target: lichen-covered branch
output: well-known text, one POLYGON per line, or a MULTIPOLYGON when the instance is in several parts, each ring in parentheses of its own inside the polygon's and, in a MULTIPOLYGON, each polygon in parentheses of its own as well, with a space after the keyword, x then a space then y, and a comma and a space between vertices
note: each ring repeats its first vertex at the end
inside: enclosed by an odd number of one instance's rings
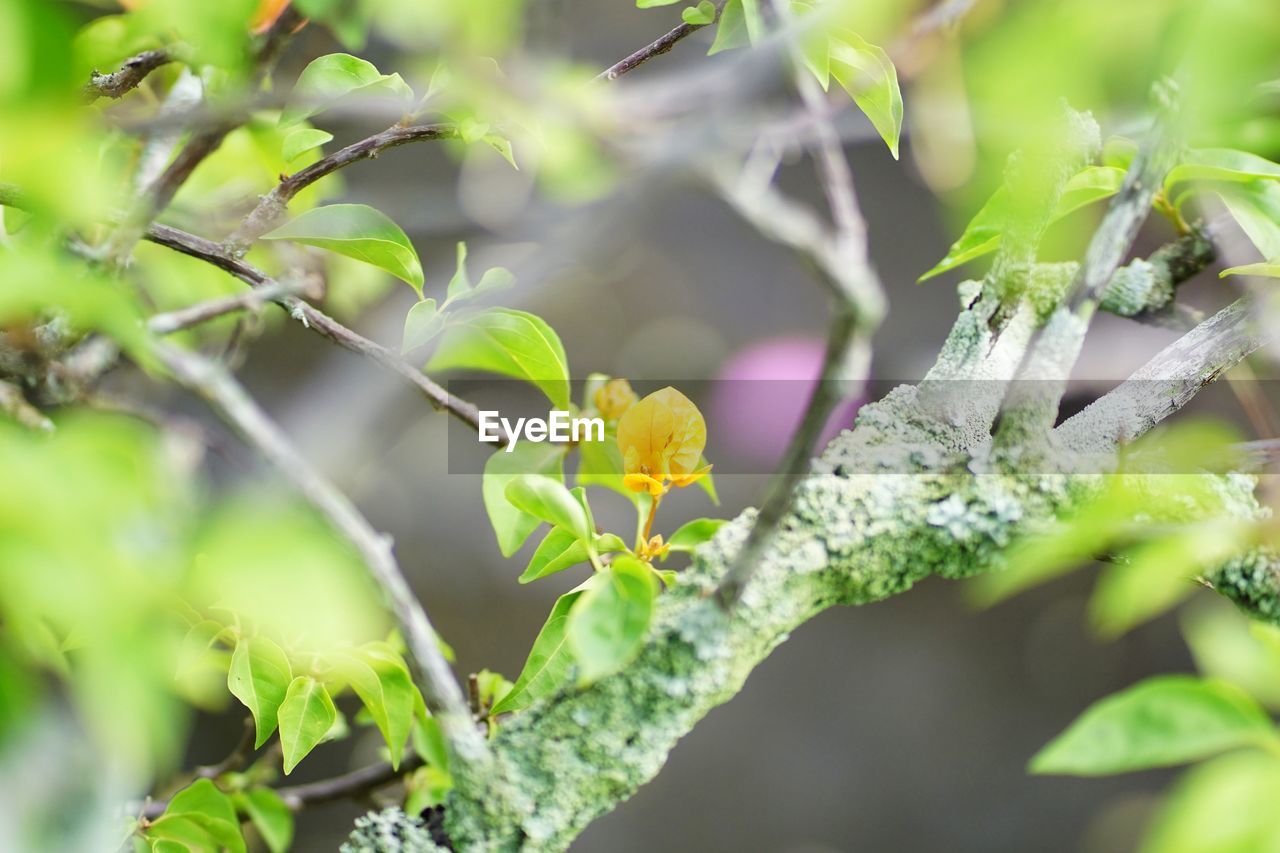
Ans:
POLYGON ((117 71, 104 74, 94 71, 89 82, 84 86, 84 96, 89 103, 101 97, 118 99, 141 84, 152 71, 175 60, 171 53, 164 49, 154 49, 142 52, 124 61, 117 71))
MULTIPOLYGON (((828 606, 873 602, 906 590, 931 574, 954 579, 1001 567, 1009 545, 1019 536, 1061 516, 1097 493, 1106 479, 1094 473, 1071 473, 1069 453, 1054 463, 1059 467, 1016 471, 994 465, 988 431, 970 428, 984 417, 960 411, 941 419, 927 402, 928 384, 900 387, 860 412, 855 430, 836 439, 799 484, 791 510, 779 525, 737 607, 726 613, 712 595, 743 548, 755 517, 749 509, 698 551, 677 585, 659 599, 653 627, 639 658, 621 672, 583 689, 572 687, 505 722, 493 743, 498 776, 460 781, 446 807, 445 828, 456 850, 561 850, 590 822, 617 805, 658 772, 670 750, 708 711, 734 696, 754 667, 799 626, 828 606), (504 809, 493 808, 494 792, 507 792, 504 809)), ((993 334, 989 309, 979 303, 963 311, 944 350, 952 360, 951 378, 991 375, 1015 366, 1031 335, 1014 320, 993 334), (966 361, 958 353, 978 353, 966 361)), ((1221 592, 1260 616, 1280 621, 1280 563, 1262 553, 1232 560, 1208 578, 1221 592)), ((1262 516, 1249 476, 1202 474, 1224 513, 1251 520, 1262 516)), ((1190 334, 1182 349, 1163 357, 1169 367, 1181 358, 1188 373, 1202 372, 1218 339, 1233 339, 1217 317, 1190 334)), ((1032 317, 1034 312, 1015 309, 1010 316, 1032 317)))

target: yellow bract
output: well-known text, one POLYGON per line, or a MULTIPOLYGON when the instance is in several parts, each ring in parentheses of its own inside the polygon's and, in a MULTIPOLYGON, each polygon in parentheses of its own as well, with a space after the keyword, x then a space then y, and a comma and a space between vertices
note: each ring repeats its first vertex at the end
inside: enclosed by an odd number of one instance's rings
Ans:
POLYGON ((704 418, 693 402, 673 388, 667 387, 651 394, 629 407, 618 421, 617 438, 623 458, 626 487, 637 492, 647 491, 656 498, 665 493, 669 483, 679 487, 687 486, 706 474, 712 466, 697 469, 706 441, 706 426, 704 418))
POLYGON ((631 387, 626 379, 618 378, 610 380, 595 391, 594 400, 597 409, 606 420, 616 420, 638 400, 638 396, 631 387))

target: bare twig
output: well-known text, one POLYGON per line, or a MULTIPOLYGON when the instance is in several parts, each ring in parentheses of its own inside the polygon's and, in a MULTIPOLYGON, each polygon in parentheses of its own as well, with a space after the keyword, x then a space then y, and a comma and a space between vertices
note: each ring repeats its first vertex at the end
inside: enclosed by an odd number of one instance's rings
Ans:
MULTIPOLYGON (((367 357, 411 383, 425 396, 434 408, 446 411, 473 429, 479 429, 479 415, 475 406, 450 393, 419 370, 385 347, 362 336, 295 296, 284 296, 273 300, 287 309, 293 318, 314 332, 348 350, 367 357)), ((256 288, 276 284, 275 280, 262 271, 235 257, 213 242, 165 225, 155 224, 147 232, 147 239, 217 266, 256 288)))
POLYGON ((412 592, 393 555, 389 537, 376 531, 345 494, 328 481, 301 456, 281 430, 221 365, 193 352, 160 343, 154 348, 158 358, 181 384, 201 396, 265 458, 296 486, 300 494, 328 519, 338 533, 355 548, 386 598, 403 634, 427 707, 439 717, 442 728, 461 760, 486 750, 471 722, 465 698, 439 648, 435 632, 423 607, 412 592))
POLYGON ((285 178, 261 199, 226 242, 227 248, 234 252, 242 252, 261 235, 272 228, 284 215, 288 204, 298 192, 335 171, 362 160, 375 158, 384 150, 416 141, 456 137, 456 127, 449 123, 414 125, 396 125, 343 148, 285 178))
MULTIPOLYGON (((103 258, 115 266, 124 263, 152 220, 165 209, 199 164, 217 149, 228 134, 242 123, 248 114, 238 110, 230 119, 197 129, 171 163, 138 197, 129 212, 107 240, 102 251, 103 258)), ((276 20, 264 35, 256 56, 251 88, 255 90, 273 67, 289 37, 303 20, 291 5, 276 20)))
MULTIPOLYGON (((825 113, 824 99, 816 83, 796 61, 795 72, 796 85, 806 109, 816 119, 813 152, 835 230, 826 240, 816 234, 817 246, 830 246, 824 252, 807 254, 836 302, 821 373, 807 406, 801 424, 792 437, 781 466, 742 549, 734 559, 717 591, 718 600, 727 609, 739 601, 782 519, 791 508, 797 484, 805 472, 822 431, 834 407, 843 399, 863 391, 870 368, 870 336, 884 312, 884 293, 868 255, 866 226, 859 209, 853 179, 838 136, 825 113)), ((754 207, 755 220, 774 218, 765 208, 754 207)), ((792 247, 804 251, 802 242, 790 241, 792 247)), ((786 12, 778 5, 780 17, 786 12)))
POLYGON ((212 320, 230 313, 242 311, 259 311, 268 303, 281 301, 302 291, 304 287, 299 283, 284 281, 271 281, 242 294, 207 301, 188 307, 150 317, 147 322, 148 330, 157 335, 168 335, 212 320))
POLYGON ((255 741, 256 725, 252 716, 247 716, 244 721, 240 738, 225 758, 215 764, 197 768, 195 774, 197 778, 214 779, 226 773, 238 770, 244 767, 252 753, 255 741))
MULTIPOLYGON (((688 36, 710 24, 694 24, 682 23, 651 43, 639 49, 598 74, 595 80, 611 81, 633 70, 651 59, 669 52, 675 45, 688 36)), ((718 19, 726 0, 717 0, 714 21, 718 19)))
POLYGON ((91 103, 101 97, 117 99, 136 88, 153 70, 175 60, 170 51, 163 49, 156 49, 142 52, 124 61, 117 71, 105 74, 94 71, 89 82, 84 86, 84 95, 86 100, 91 103))

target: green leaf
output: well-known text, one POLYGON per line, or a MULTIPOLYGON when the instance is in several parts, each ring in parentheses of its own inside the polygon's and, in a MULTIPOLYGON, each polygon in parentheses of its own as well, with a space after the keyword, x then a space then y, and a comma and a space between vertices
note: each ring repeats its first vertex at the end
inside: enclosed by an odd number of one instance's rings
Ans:
POLYGON ((1237 753, 1216 758, 1190 770, 1178 780, 1159 809, 1140 848, 1143 853, 1255 853, 1280 850, 1280 822, 1275 821, 1274 804, 1280 800, 1280 764, 1274 757, 1257 753, 1237 753))
POLYGON ((488 371, 528 381, 540 389, 558 409, 567 410, 569 406, 569 387, 567 358, 559 338, 545 321, 531 313, 503 308, 491 308, 470 316, 464 322, 448 327, 434 355, 426 366, 426 370, 474 369, 488 371))
MULTIPOLYGON (((1238 185, 1226 185, 1220 188, 1218 194, 1228 211, 1267 262, 1280 260, 1280 185, 1271 182, 1255 181, 1238 185)), ((1235 267, 1222 274, 1236 274, 1243 267, 1235 267)), ((1262 273, 1243 273, 1248 274, 1266 274, 1262 273)))
POLYGON ((559 597, 549 617, 535 640, 528 658, 518 678, 509 693, 493 706, 490 712, 492 716, 524 709, 541 699, 552 694, 565 683, 574 661, 566 641, 566 630, 571 610, 583 593, 585 584, 559 597))
MULTIPOLYGON (((999 247, 1006 222, 1010 214, 1007 188, 1002 185, 988 200, 970 222, 958 240, 954 242, 943 259, 917 280, 922 282, 955 268, 995 250, 999 247)), ((1125 171, 1111 166, 1089 166, 1071 178, 1066 184, 1050 221, 1054 222, 1087 205, 1115 194, 1123 183, 1125 171)))
POLYGON ((1198 668, 1204 675, 1233 683, 1272 710, 1280 709, 1280 627, 1250 619, 1233 606, 1215 597, 1207 597, 1181 614, 1182 632, 1198 668))
POLYGON ((754 44, 759 42, 765 36, 765 24, 760 5, 760 0, 741 0, 742 15, 750 43, 754 44))
POLYGON ((698 546, 711 539, 720 528, 728 522, 722 519, 699 518, 689 522, 677 529, 671 536, 667 543, 671 551, 680 552, 691 552, 698 546))
POLYGON ((144 835, 151 843, 151 850, 157 853, 201 853, 205 851, 218 849, 220 842, 209 833, 206 829, 189 815, 181 816, 162 816, 145 829, 144 835))
POLYGON ((886 52, 878 46, 872 45, 850 30, 841 29, 829 41, 830 74, 850 95, 872 124, 888 146, 894 158, 898 158, 900 137, 903 118, 903 103, 895 67, 886 52))
MULTIPOLYGON (((701 477, 696 483, 708 496, 713 504, 718 506, 720 502, 712 473, 708 472, 705 476, 701 477)), ((709 464, 704 454, 699 460, 698 468, 706 468, 709 464)))
POLYGON ((715 37, 711 46, 708 51, 709 56, 724 51, 747 46, 751 43, 748 33, 743 5, 743 0, 729 0, 722 8, 715 37))
POLYGON ((1269 718, 1249 696, 1235 686, 1222 682, 1180 675, 1155 677, 1097 702, 1031 760, 1030 771, 1041 774, 1104 775, 1181 764, 1242 747, 1276 747, 1278 738, 1269 718))
POLYGON ((588 581, 586 592, 570 613, 566 634, 580 667, 580 680, 584 682, 596 681, 621 669, 638 653, 651 620, 657 588, 652 571, 647 564, 625 553, 614 559, 613 563, 588 581))
POLYGON ((337 721, 337 711, 326 687, 318 681, 308 676, 298 676, 290 684, 284 701, 281 705, 278 713, 284 772, 287 776, 309 752, 328 735, 337 721))
POLYGON ((303 154, 332 140, 333 134, 314 128, 299 128, 289 133, 285 138, 282 144, 282 156, 286 163, 291 163, 303 154))
POLYGON ((1066 182, 1050 222, 1057 221, 1083 207, 1116 194, 1120 190, 1126 174, 1125 170, 1109 166, 1088 166, 1066 182))
POLYGON ((538 547, 525 570, 518 580, 520 584, 528 583, 570 567, 585 562, 589 559, 585 543, 573 533, 560 527, 553 527, 538 547))
POLYGON ((405 319, 401 352, 406 353, 431 341, 444 327, 444 315, 438 310, 435 298, 426 298, 414 304, 407 313, 405 319))
POLYGON ((483 141, 496 151, 514 169, 519 171, 519 166, 515 158, 511 141, 507 138, 501 135, 494 133, 490 133, 483 136, 481 141, 483 141))
POLYGON ((334 204, 320 207, 307 211, 263 236, 266 240, 286 240, 329 250, 382 269, 411 285, 420 297, 424 279, 418 255, 406 234, 394 221, 376 209, 362 204, 334 204))
POLYGON ((465 242, 459 241, 456 246, 456 270, 448 285, 446 293, 446 304, 466 295, 471 289, 471 284, 466 269, 467 247, 465 242))
POLYGON ((165 810, 165 816, 184 818, 194 823, 210 835, 219 846, 235 853, 245 853, 246 848, 232 801, 208 779, 199 779, 173 796, 165 810))
POLYGON ((398 767, 409 739, 415 704, 415 688, 409 674, 402 661, 379 651, 375 648, 358 650, 344 657, 338 668, 368 711, 387 744, 393 769, 398 767))
POLYGON ((544 475, 530 474, 516 477, 508 483, 505 493, 508 500, 519 509, 526 513, 572 533, 579 541, 590 543, 594 534, 585 512, 580 504, 560 480, 544 475))
POLYGON ((343 97, 355 92, 376 94, 384 92, 399 98, 412 99, 412 92, 398 74, 383 75, 372 63, 342 52, 319 57, 306 66, 297 81, 279 120, 281 126, 291 125, 327 108, 343 97))
POLYGON ((1232 149, 1188 149, 1182 162, 1169 171, 1165 179, 1164 186, 1167 195, 1173 195, 1170 191, 1177 184, 1189 181, 1214 181, 1245 182, 1257 179, 1280 180, 1280 165, 1248 152, 1232 149))
POLYGON ((701 0, 696 7, 686 7, 682 12, 682 21, 692 26, 704 26, 714 22, 716 15, 715 5, 709 0, 701 0))
POLYGON ((241 638, 233 652, 227 682, 229 691, 249 709, 254 718, 256 729, 255 748, 261 747, 277 727, 277 712, 284 699, 292 679, 292 672, 288 658, 278 645, 266 637, 241 638))
POLYGON ((636 0, 636 6, 641 9, 662 7, 664 6, 673 5, 681 0, 636 0))
POLYGON ((1241 524, 1220 521, 1201 524, 1154 539, 1124 553, 1125 561, 1108 565, 1100 575, 1089 603, 1091 621, 1098 632, 1106 637, 1115 637, 1162 613, 1190 595, 1197 587, 1193 579, 1201 572, 1216 567, 1240 551, 1246 532, 1241 524))
POLYGON ((1272 263, 1257 263, 1229 268, 1222 271, 1219 277, 1225 277, 1231 275, 1241 275, 1265 277, 1275 277, 1280 278, 1280 262, 1272 263))
POLYGON ((267 846, 271 853, 285 853, 291 845, 294 833, 294 820, 292 812, 282 798, 272 789, 265 787, 260 787, 235 794, 234 801, 241 812, 247 816, 267 846))
POLYGON ((563 481, 564 447, 553 444, 521 441, 509 452, 503 450, 492 453, 485 465, 482 486, 483 501, 503 556, 508 557, 515 553, 541 522, 538 518, 515 507, 506 497, 506 487, 518 475, 539 474, 563 481))
POLYGON ((1008 191, 1003 185, 997 189, 969 223, 959 238, 952 244, 944 258, 932 268, 918 278, 918 282, 923 282, 998 249, 1008 210, 1008 191))

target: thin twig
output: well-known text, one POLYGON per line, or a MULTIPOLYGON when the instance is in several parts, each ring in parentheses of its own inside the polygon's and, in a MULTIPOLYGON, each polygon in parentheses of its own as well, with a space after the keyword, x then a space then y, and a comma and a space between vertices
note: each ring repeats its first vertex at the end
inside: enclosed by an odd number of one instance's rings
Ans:
POLYGON ((298 192, 335 171, 362 160, 376 158, 383 150, 417 141, 457 137, 456 125, 449 123, 414 125, 396 125, 345 147, 282 179, 270 192, 263 196, 226 242, 227 249, 240 254, 261 235, 272 228, 284 216, 288 204, 298 192))
MULTIPOLYGON (((474 405, 450 393, 419 370, 387 348, 362 336, 295 296, 286 296, 272 300, 284 307, 293 318, 312 331, 352 352, 368 357, 384 368, 407 380, 424 395, 434 408, 445 411, 475 430, 479 430, 479 413, 474 405)), ((216 243, 162 224, 154 224, 147 230, 146 239, 217 266, 256 288, 269 286, 277 282, 264 272, 230 254, 216 243)))
POLYGON ((196 769, 195 774, 197 778, 215 779, 226 773, 236 771, 244 767, 253 752, 256 730, 256 723, 251 715, 245 718, 241 736, 231 751, 220 761, 213 765, 203 766, 196 769))
MULTIPOLYGON (((728 610, 741 598, 779 526, 793 503, 795 492, 830 414, 842 399, 862 393, 870 369, 870 337, 883 313, 884 292, 868 256, 866 225, 859 208, 853 179, 837 133, 826 116, 824 98, 816 83, 798 62, 794 62, 795 84, 806 109, 816 120, 812 151, 834 225, 834 234, 817 240, 817 246, 830 246, 824 252, 807 253, 836 302, 829 333, 823 366, 800 425, 792 437, 782 463, 743 548, 739 551, 716 592, 719 603, 728 610)), ((775 218, 766 208, 755 207, 755 220, 775 218)), ((804 243, 791 241, 793 247, 805 252, 804 243)), ((775 3, 784 21, 787 10, 775 3)))
MULTIPOLYGON (((373 791, 399 781, 407 774, 423 766, 424 762, 416 753, 409 753, 396 769, 388 761, 359 768, 337 776, 309 783, 273 789, 294 812, 307 807, 345 799, 357 799, 373 791)), ((168 799, 153 799, 131 812, 149 820, 154 820, 163 814, 168 805, 168 799)))
POLYGON ((84 98, 91 103, 101 97, 118 99, 141 84, 152 71, 175 60, 170 51, 163 49, 156 49, 142 52, 124 61, 117 71, 105 74, 94 71, 89 82, 84 86, 84 98))
POLYGON ((148 330, 157 335, 167 335, 202 324, 231 313, 242 311, 259 311, 268 303, 281 301, 285 298, 299 293, 304 289, 301 284, 287 281, 273 281, 241 294, 203 302, 181 309, 151 316, 147 322, 148 330))
POLYGON ((466 756, 474 753, 477 736, 462 692, 440 650, 435 633, 425 611, 410 588, 393 555, 389 537, 376 531, 348 498, 305 460, 275 423, 261 409, 236 380, 221 365, 198 354, 165 344, 156 344, 154 352, 179 383, 203 397, 256 450, 294 484, 301 495, 312 504, 357 551, 387 600, 407 645, 427 707, 438 715, 447 737, 466 741, 454 754, 466 756))
MULTIPOLYGON (((128 213, 107 240, 102 250, 102 257, 114 266, 124 263, 152 220, 166 209, 178 191, 198 166, 219 147, 226 136, 243 122, 248 114, 238 110, 230 119, 196 130, 166 169, 139 196, 128 213)), ((256 90, 274 66, 288 39, 303 20, 291 5, 276 20, 264 36, 255 58, 255 70, 251 80, 251 90, 256 90)))
MULTIPOLYGON (((595 79, 603 81, 611 81, 633 70, 651 59, 669 52, 675 45, 688 36, 710 24, 694 24, 682 23, 654 41, 629 55, 598 74, 595 79)), ((726 0, 717 0, 715 14, 712 23, 718 20, 726 0)))

